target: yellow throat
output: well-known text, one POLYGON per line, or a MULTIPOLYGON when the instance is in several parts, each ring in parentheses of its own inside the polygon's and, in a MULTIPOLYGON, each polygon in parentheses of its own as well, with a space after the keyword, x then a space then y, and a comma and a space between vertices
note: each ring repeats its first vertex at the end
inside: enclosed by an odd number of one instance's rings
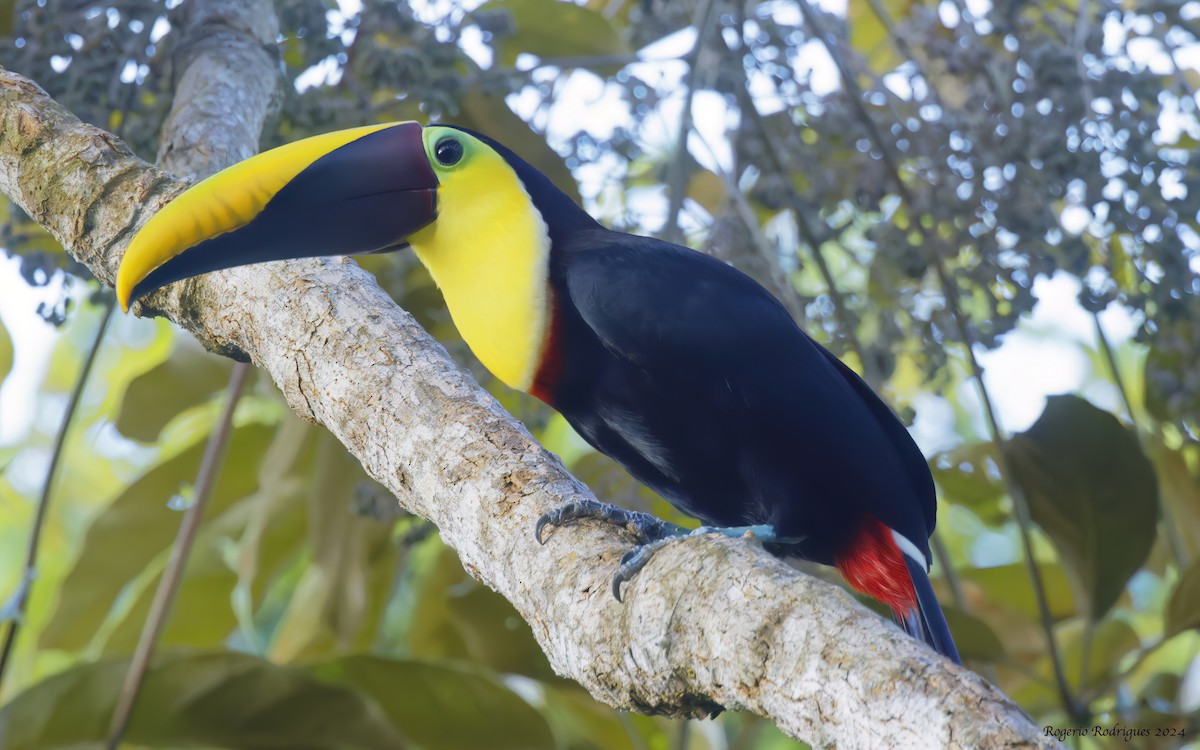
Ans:
POLYGON ((409 242, 441 290, 459 333, 486 368, 508 386, 526 392, 531 387, 544 344, 548 322, 547 284, 550 242, 546 224, 518 176, 502 157, 485 144, 461 131, 433 126, 425 128, 427 151, 444 133, 452 133, 466 146, 466 157, 454 167, 436 168, 440 184, 437 196, 439 219, 410 237, 409 242))

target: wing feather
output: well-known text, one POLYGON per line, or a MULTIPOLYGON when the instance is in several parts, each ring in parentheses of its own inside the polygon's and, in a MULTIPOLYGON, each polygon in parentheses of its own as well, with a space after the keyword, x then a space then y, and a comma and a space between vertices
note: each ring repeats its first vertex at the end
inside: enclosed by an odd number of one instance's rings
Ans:
POLYGON ((753 450, 778 454, 782 442, 792 465, 788 469, 805 491, 831 497, 791 497, 788 502, 853 502, 927 552, 934 519, 934 489, 924 457, 892 411, 852 370, 810 338, 795 323, 784 307, 755 281, 727 265, 698 252, 653 240, 609 233, 572 249, 563 278, 570 300, 590 329, 611 353, 654 379, 664 400, 686 392, 696 410, 708 410, 713 429, 742 430, 746 440, 758 440, 753 450))

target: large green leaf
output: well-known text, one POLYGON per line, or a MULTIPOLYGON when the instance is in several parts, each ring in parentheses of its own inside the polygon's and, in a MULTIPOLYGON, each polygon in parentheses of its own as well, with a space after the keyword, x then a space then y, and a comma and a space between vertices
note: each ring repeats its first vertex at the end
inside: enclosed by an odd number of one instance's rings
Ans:
POLYGON ((277 661, 309 659, 350 650, 366 632, 368 642, 358 644, 367 647, 395 570, 395 546, 391 539, 391 525, 353 514, 352 501, 356 487, 367 478, 358 462, 331 436, 323 431, 317 434, 314 466, 305 492, 308 514, 308 543, 312 557, 298 578, 290 601, 272 632, 269 653, 277 661))
POLYGON ((160 364, 130 381, 124 396, 116 422, 117 429, 125 436, 144 442, 153 442, 170 420, 188 408, 204 403, 225 386, 232 364, 230 360, 207 352, 188 337, 175 337, 174 351, 160 364))
POLYGON ((606 709, 576 686, 563 685, 546 689, 546 699, 549 717, 558 735, 564 739, 568 748, 587 748, 591 750, 636 750, 637 746, 616 712, 606 709))
MULTIPOLYGON (((1023 562, 984 568, 972 568, 958 571, 962 577, 979 585, 983 590, 987 601, 1005 606, 1035 621, 1039 616, 1038 606, 1029 579, 1028 569, 1023 562)), ((1075 614, 1070 583, 1060 566, 1041 564, 1039 568, 1046 592, 1052 616, 1057 620, 1068 618, 1075 614)))
POLYGON ((1006 652, 997 634, 984 620, 951 606, 945 606, 944 611, 945 617, 961 657, 965 659, 973 659, 991 661, 1002 658, 1006 652))
POLYGON ((967 507, 986 523, 996 525, 1007 521, 1010 516, 1009 510, 1005 503, 1005 493, 996 468, 994 443, 989 441, 966 444, 934 456, 929 462, 932 474, 946 501, 967 507))
POLYGON ((508 13, 516 28, 515 32, 502 38, 499 44, 500 60, 504 65, 512 66, 520 53, 532 54, 542 58, 560 58, 612 54, 628 52, 629 48, 609 20, 600 13, 574 3, 555 0, 494 0, 483 5, 474 12, 477 17, 493 13, 508 13))
POLYGON ((1023 486, 1034 519, 1054 543, 1093 619, 1098 619, 1114 605, 1130 578, 1146 560, 1154 541, 1159 510, 1157 481, 1152 467, 1135 438, 1115 417, 1074 396, 1051 396, 1042 415, 1029 430, 1012 438, 1005 449, 1016 480, 1023 486))
POLYGON ((1148 446, 1160 485, 1160 499, 1163 504, 1163 516, 1171 525, 1170 530, 1188 555, 1193 557, 1200 556, 1200 446, 1187 441, 1177 449, 1169 448, 1161 442, 1156 442, 1148 446))
MULTIPOLYGON (((205 654, 172 654, 159 659, 147 675, 126 738, 130 743, 152 747, 213 746, 235 750, 372 750, 393 750, 406 744, 370 699, 349 688, 319 681, 302 670, 278 666, 246 654, 221 652, 205 654)), ((0 746, 8 750, 43 750, 88 746, 103 741, 128 664, 125 660, 105 660, 73 668, 31 687, 0 710, 0 746)))
POLYGON ((468 576, 454 551, 432 538, 413 556, 406 593, 414 598, 406 613, 408 621, 396 629, 403 631, 403 648, 426 657, 461 660, 485 665, 497 671, 520 674, 552 681, 555 677, 529 626, 507 600, 468 576))
POLYGON ((312 673, 321 679, 345 686, 372 697, 395 726, 402 728, 404 735, 427 750, 474 750, 485 747, 492 750, 554 748, 555 742, 547 723, 538 711, 489 673, 466 668, 409 660, 394 660, 358 654, 314 667, 312 673))
POLYGON ((1110 618, 1094 625, 1090 637, 1086 633, 1086 624, 1081 626, 1081 631, 1076 639, 1069 630, 1064 639, 1064 668, 1074 681, 1082 677, 1082 683, 1079 687, 1088 688, 1100 685, 1110 676, 1116 672, 1123 657, 1140 646, 1140 640, 1131 626, 1122 620, 1110 618), (1086 671, 1083 665, 1086 657, 1086 671))
POLYGON ((1176 584, 1166 609, 1164 634, 1168 636, 1174 635, 1189 629, 1200 628, 1200 561, 1197 561, 1184 573, 1176 584))
POLYGON ((665 747, 666 736, 650 717, 618 712, 598 702, 574 682, 543 686, 547 717, 563 745, 570 750, 637 750, 650 747, 665 747))
MULTIPOLYGON (((1078 619, 1055 629, 1063 662, 1063 671, 1076 695, 1106 684, 1118 670, 1122 659, 1140 646, 1139 638, 1130 625, 1122 620, 1108 618, 1098 623, 1088 623, 1078 619)), ((1060 697, 1054 685, 1053 667, 1047 655, 1037 661, 1036 671, 1040 678, 1009 694, 1023 707, 1034 715, 1060 707, 1060 697)))
MULTIPOLYGON (((129 487, 91 522, 78 558, 60 588, 57 608, 40 641, 41 647, 74 650, 82 648, 96 635, 122 590, 173 543, 182 513, 169 507, 168 502, 193 482, 204 450, 204 441, 200 441, 188 449, 156 466, 129 487)), ((208 511, 208 518, 216 518, 236 501, 255 492, 257 468, 270 441, 271 427, 251 425, 234 430, 224 466, 213 488, 208 511)))
MULTIPOLYGON (((204 526, 189 559, 184 577, 179 587, 170 619, 160 635, 158 643, 163 646, 218 647, 225 642, 239 623, 232 602, 239 580, 228 554, 233 540, 244 530, 264 496, 257 494, 240 502, 219 519, 204 526)), ((303 541, 304 515, 302 506, 291 497, 283 510, 263 533, 255 548, 256 564, 270 573, 297 555, 303 541)), ((158 574, 147 577, 130 606, 124 609, 102 646, 105 654, 127 654, 132 652, 140 636, 162 576, 158 574)), ((265 579, 259 578, 249 584, 247 592, 252 603, 259 599, 265 587, 265 579)), ((165 549, 153 563, 160 569, 164 568, 169 551, 165 549)))

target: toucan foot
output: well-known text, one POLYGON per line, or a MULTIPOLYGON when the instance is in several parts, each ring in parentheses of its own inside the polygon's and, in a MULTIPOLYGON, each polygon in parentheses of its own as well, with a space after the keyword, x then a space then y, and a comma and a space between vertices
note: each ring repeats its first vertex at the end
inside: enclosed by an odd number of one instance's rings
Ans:
POLYGON ((619 567, 612 580, 612 593, 619 602, 623 601, 621 593, 621 586, 632 579, 652 558, 657 551, 674 539, 719 534, 733 538, 739 538, 749 534, 765 545, 789 545, 801 543, 805 537, 782 537, 777 534, 773 525, 767 524, 733 527, 717 527, 703 526, 691 531, 676 526, 668 535, 629 550, 622 558, 619 567))
POLYGON ((629 550, 622 558, 619 566, 612 579, 612 593, 618 602, 623 602, 621 591, 621 585, 633 579, 651 559, 655 553, 675 537, 669 536, 652 541, 629 550))
POLYGON ((642 539, 642 543, 629 550, 622 558, 618 568, 612 579, 612 592, 617 601, 623 601, 621 593, 622 584, 629 582, 646 566, 658 550, 674 539, 715 534, 738 538, 749 534, 764 544, 772 546, 797 544, 803 541, 804 537, 781 537, 771 524, 731 527, 714 527, 706 526, 690 530, 643 512, 627 510, 611 504, 589 499, 569 503, 544 514, 537 521, 534 532, 538 544, 544 544, 543 533, 548 526, 559 526, 582 519, 600 520, 620 527, 642 539))
POLYGON ((589 499, 569 503, 546 513, 539 518, 535 527, 535 538, 539 544, 544 544, 543 533, 547 526, 560 526, 573 521, 584 519, 601 520, 621 527, 648 542, 687 533, 682 527, 672 524, 647 513, 627 510, 614 505, 589 499))

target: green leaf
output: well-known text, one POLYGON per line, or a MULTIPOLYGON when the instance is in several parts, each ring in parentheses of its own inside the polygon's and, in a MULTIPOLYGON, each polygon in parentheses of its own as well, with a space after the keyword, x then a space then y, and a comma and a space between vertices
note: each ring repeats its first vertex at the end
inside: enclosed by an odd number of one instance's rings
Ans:
POLYGON ((648 736, 654 732, 638 732, 639 726, 646 727, 641 722, 623 721, 620 713, 598 702, 576 684, 564 684, 545 687, 546 712, 557 736, 565 740, 565 747, 574 750, 636 750, 647 747, 656 746, 648 736))
MULTIPOLYGON (((169 500, 188 487, 195 478, 205 446, 202 439, 186 450, 156 466, 131 485, 90 523, 78 558, 60 588, 57 608, 40 641, 41 648, 76 650, 85 647, 100 630, 122 589, 173 543, 182 513, 168 507, 169 500)), ((234 430, 223 469, 214 486, 208 510, 209 519, 217 517, 239 499, 249 495, 256 490, 256 471, 269 442, 273 429, 260 424, 234 430)))
POLYGON ((385 586, 395 575, 395 546, 391 541, 391 526, 352 513, 352 500, 356 487, 367 478, 357 460, 326 431, 316 433, 316 448, 312 474, 305 492, 308 511, 308 540, 312 558, 297 582, 289 604, 271 635, 270 654, 276 661, 290 661, 349 650, 366 627, 378 621, 376 609, 387 596, 379 591, 381 573, 385 586))
POLYGON ((529 626, 507 600, 468 576, 454 551, 432 538, 417 554, 422 559, 413 562, 413 577, 405 587, 414 600, 407 610, 408 618, 401 647, 423 656, 474 662, 501 672, 516 673, 545 680, 556 679, 529 626))
MULTIPOLYGON (((847 9, 847 23, 850 29, 850 43, 854 50, 864 57, 872 71, 877 74, 883 74, 889 72, 902 62, 894 44, 883 22, 876 13, 868 0, 850 0, 847 9)), ((907 18, 915 4, 912 0, 880 0, 879 4, 888 15, 893 22, 907 18)))
POLYGON ((1160 484, 1160 499, 1164 506, 1163 515, 1171 521, 1172 529, 1185 552, 1193 557, 1200 555, 1200 446, 1194 443, 1186 442, 1177 449, 1171 449, 1159 441, 1148 446, 1160 484))
POLYGON ((116 422, 117 429, 125 436, 143 442, 154 442, 164 427, 176 416, 187 409, 206 402, 226 384, 232 364, 231 360, 207 352, 189 337, 176 336, 173 352, 160 364, 130 381, 124 396, 116 422))
POLYGON ((964 659, 972 659, 988 661, 995 661, 1005 656, 1005 650, 999 638, 994 631, 985 621, 952 606, 945 606, 943 611, 960 655, 964 659))
POLYGON ((1043 414, 1029 430, 1012 438, 1005 448, 1014 476, 1024 489, 1034 519, 1054 543, 1093 619, 1098 620, 1115 604, 1129 579, 1147 559, 1155 538, 1159 511, 1157 483, 1153 468, 1135 438, 1115 417, 1074 396, 1050 396, 1043 414))
POLYGON ((1194 628, 1200 628, 1200 560, 1187 569, 1176 584, 1165 613, 1164 635, 1169 637, 1194 628))
MULTIPOLYGON (((128 743, 156 747, 215 746, 232 750, 374 750, 390 750, 404 746, 404 741, 369 699, 349 688, 323 683, 300 669, 284 668, 245 654, 222 652, 205 654, 172 654, 159 659, 148 672, 126 736, 128 743)), ((76 667, 47 679, 15 697, 0 713, 0 746, 8 750, 47 750, 103 742, 129 661, 107 660, 76 667)))
MULTIPOLYGON (((233 594, 239 582, 228 554, 231 540, 246 527, 263 498, 261 493, 241 501, 219 518, 204 524, 190 557, 172 609, 172 615, 159 638, 160 646, 218 647, 225 642, 239 623, 233 604, 233 594)), ((273 573, 286 561, 294 558, 303 542, 304 513, 293 492, 284 510, 264 532, 255 549, 256 564, 273 573)), ((139 639, 161 579, 161 571, 152 576, 147 576, 131 605, 122 610, 120 618, 105 639, 103 654, 127 654, 132 652, 139 639)), ((259 578, 246 588, 251 602, 258 601, 265 588, 265 581, 259 578)), ((169 551, 165 549, 152 564, 160 571, 164 568, 169 551)))
MULTIPOLYGON (((68 259, 61 245, 48 231, 28 217, 24 210, 7 199, 0 198, 0 226, 5 226, 6 252, 19 256, 30 256, 40 252, 53 257, 61 267, 68 259)), ((1 7, 10 0, 0 0, 1 7)))
POLYGON ((688 180, 687 196, 694 200, 711 215, 715 215, 726 197, 726 186, 721 177, 710 171, 703 169, 695 169, 688 180))
POLYGON ((499 41, 499 58, 504 65, 512 66, 520 53, 532 54, 542 58, 559 58, 614 54, 628 52, 629 48, 611 22, 603 14, 571 2, 560 2, 556 0, 494 0, 481 6, 475 12, 476 16, 491 13, 508 12, 517 30, 499 41))
MULTIPOLYGON (((1122 658, 1141 645, 1134 630, 1125 621, 1109 618, 1096 624, 1077 619, 1055 629, 1063 662, 1063 671, 1075 695, 1106 685, 1117 670, 1122 658), (1082 669, 1086 652, 1086 670, 1082 669), (1089 637, 1087 630, 1089 626, 1093 629, 1089 637)), ((1061 708, 1061 699, 1056 688, 1053 667, 1048 655, 1044 654, 1036 662, 1035 670, 1039 677, 1008 693, 1016 702, 1034 716, 1061 708)))
MULTIPOLYGON (((980 585, 988 602, 1003 605, 1033 620, 1039 619, 1039 611, 1029 578, 1028 570, 1024 562, 999 566, 959 570, 961 577, 980 585)), ((1038 564, 1052 616, 1058 621, 1075 615, 1070 582, 1060 566, 1046 564, 1038 564)))
POLYGON ((429 750, 474 750, 478 748, 523 750, 552 749, 556 745, 547 723, 538 711, 489 673, 463 667, 443 665, 413 660, 393 660, 363 655, 356 655, 312 667, 312 674, 323 680, 347 687, 373 698, 393 724, 418 745, 429 750))
POLYGON ((1086 624, 1080 624, 1077 631, 1070 629, 1063 633, 1064 669, 1076 687, 1090 688, 1103 684, 1108 677, 1115 672, 1122 657, 1140 646, 1140 641, 1132 627, 1124 621, 1110 618, 1094 625, 1090 645, 1087 644, 1086 624), (1087 654, 1087 667, 1082 686, 1078 685, 1078 677, 1081 673, 1085 650, 1087 654))
POLYGON ((995 445, 990 442, 978 442, 960 446, 932 457, 929 463, 932 474, 945 500, 968 508, 984 522, 994 526, 1007 521, 1010 517, 1003 485, 999 478, 995 463, 995 445))

